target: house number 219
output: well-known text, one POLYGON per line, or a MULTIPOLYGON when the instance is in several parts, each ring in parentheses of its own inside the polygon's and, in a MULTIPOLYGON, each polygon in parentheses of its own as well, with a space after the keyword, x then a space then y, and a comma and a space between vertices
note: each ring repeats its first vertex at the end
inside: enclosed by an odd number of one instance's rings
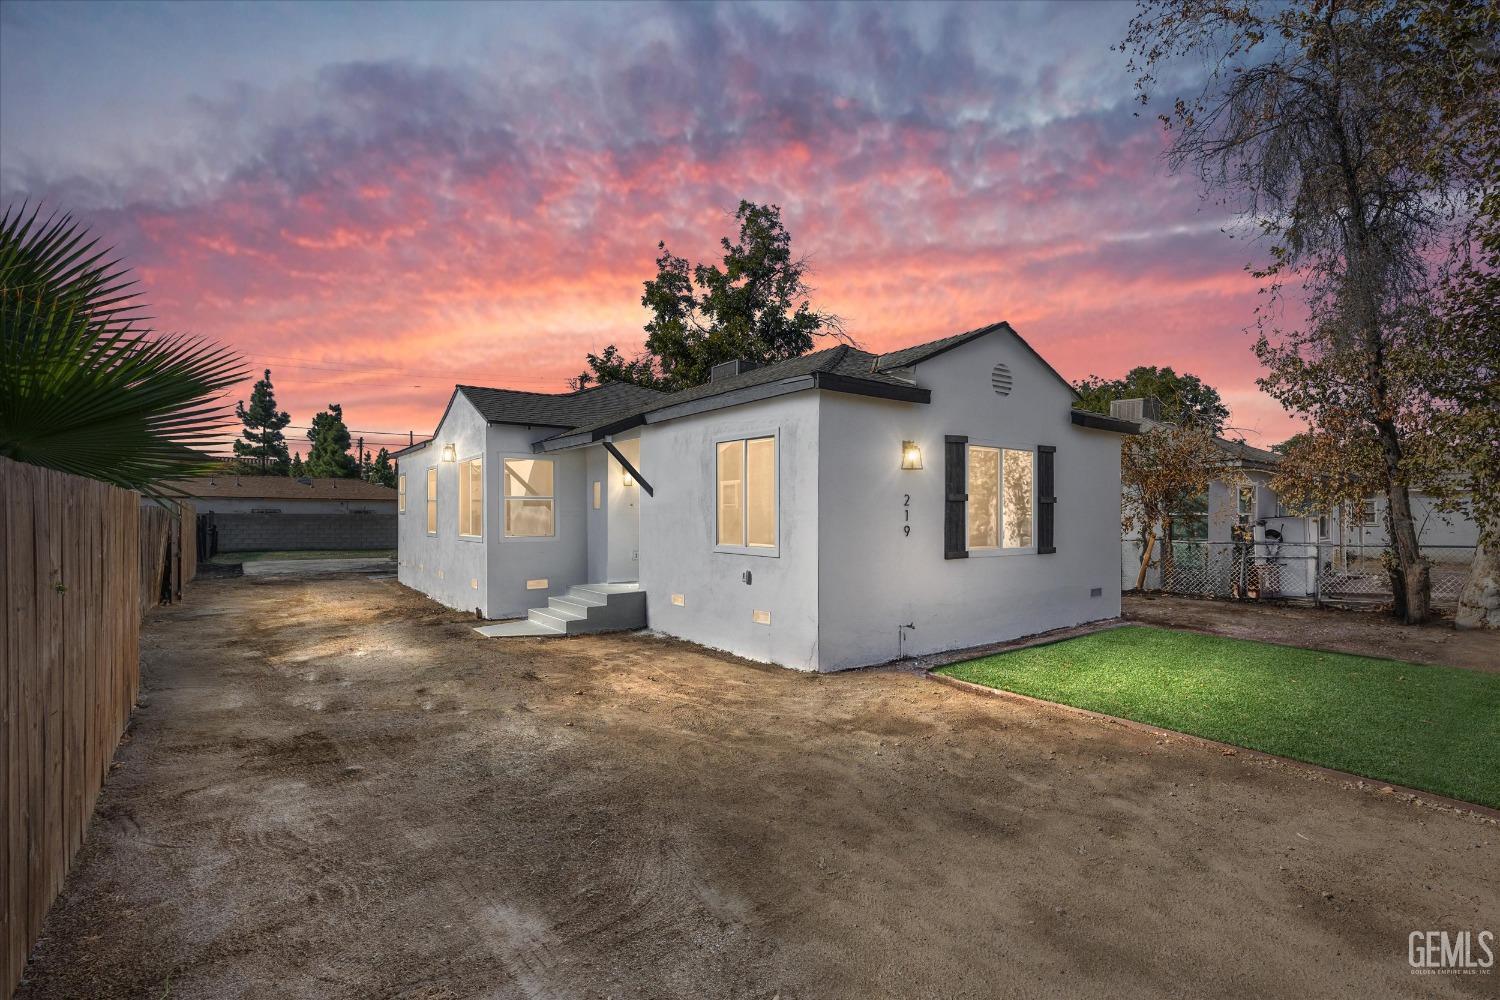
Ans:
POLYGON ((911 530, 911 526, 909 522, 909 510, 911 498, 909 494, 904 494, 903 511, 903 535, 909 537, 911 530))

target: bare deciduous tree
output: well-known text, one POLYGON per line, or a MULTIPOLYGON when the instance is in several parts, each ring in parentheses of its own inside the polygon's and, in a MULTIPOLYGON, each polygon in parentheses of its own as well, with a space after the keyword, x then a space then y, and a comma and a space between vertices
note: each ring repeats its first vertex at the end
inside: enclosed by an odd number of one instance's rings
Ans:
POLYGON ((1408 442, 1421 423, 1430 364, 1422 333, 1433 284, 1430 263, 1446 246, 1454 218, 1466 208, 1467 189, 1445 168, 1435 167, 1434 151, 1455 138, 1435 110, 1430 76, 1445 69, 1413 62, 1410 41, 1426 4, 1396 0, 1303 0, 1277 4, 1243 0, 1143 0, 1124 41, 1144 104, 1165 65, 1191 55, 1203 63, 1195 96, 1179 98, 1161 120, 1173 136, 1168 158, 1173 170, 1193 169, 1205 185, 1269 244, 1269 262, 1255 270, 1274 300, 1288 279, 1299 280, 1306 293, 1308 317, 1299 330, 1279 330, 1266 309, 1254 351, 1268 371, 1259 383, 1288 409, 1306 417, 1315 429, 1339 428, 1372 444, 1387 505, 1393 559, 1389 562, 1398 615, 1408 622, 1421 621, 1429 611, 1430 573, 1418 545, 1409 496, 1408 442))

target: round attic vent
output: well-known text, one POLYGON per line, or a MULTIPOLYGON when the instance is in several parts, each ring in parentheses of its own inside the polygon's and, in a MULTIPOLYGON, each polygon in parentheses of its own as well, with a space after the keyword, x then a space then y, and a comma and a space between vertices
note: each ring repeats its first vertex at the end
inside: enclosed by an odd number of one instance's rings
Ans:
POLYGON ((993 389, 998 395, 1007 396, 1012 392, 1013 380, 1009 367, 1002 363, 995 366, 992 371, 991 381, 993 389))

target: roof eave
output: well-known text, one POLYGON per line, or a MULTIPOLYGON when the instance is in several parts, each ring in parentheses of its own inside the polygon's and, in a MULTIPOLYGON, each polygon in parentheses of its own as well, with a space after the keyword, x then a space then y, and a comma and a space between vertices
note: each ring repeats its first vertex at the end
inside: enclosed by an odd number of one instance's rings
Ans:
POLYGON ((1070 409, 1070 420, 1072 424, 1082 427, 1130 435, 1141 434, 1140 426, 1134 422, 1112 417, 1089 411, 1070 409))

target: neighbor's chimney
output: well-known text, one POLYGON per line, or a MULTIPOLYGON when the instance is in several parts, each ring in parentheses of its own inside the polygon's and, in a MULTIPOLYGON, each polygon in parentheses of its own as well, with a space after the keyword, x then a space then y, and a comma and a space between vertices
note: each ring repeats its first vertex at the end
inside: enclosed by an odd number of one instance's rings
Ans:
POLYGON ((1124 399, 1112 401, 1110 405, 1110 416, 1139 423, 1144 420, 1162 422, 1162 403, 1157 397, 1149 396, 1142 398, 1124 399))
POLYGON ((751 371, 759 367, 757 363, 742 359, 729 361, 717 364, 711 367, 710 376, 710 381, 716 381, 751 371))

